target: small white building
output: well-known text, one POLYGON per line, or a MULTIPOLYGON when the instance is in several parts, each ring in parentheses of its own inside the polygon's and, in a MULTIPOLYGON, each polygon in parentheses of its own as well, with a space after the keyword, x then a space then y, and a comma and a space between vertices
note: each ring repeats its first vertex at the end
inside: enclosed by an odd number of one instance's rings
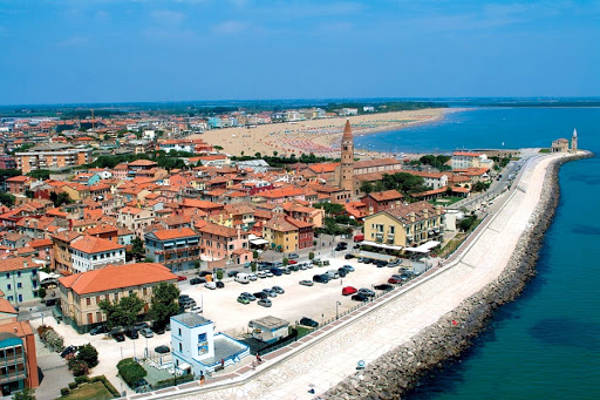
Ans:
POLYGON ((195 376, 199 377, 206 373, 215 371, 218 367, 232 365, 249 354, 249 346, 222 333, 215 334, 214 323, 198 314, 189 312, 172 316, 170 320, 171 334, 171 345, 174 365, 177 370, 183 370, 190 368, 195 376))
POLYGON ((459 169, 476 168, 486 168, 490 169, 494 164, 492 160, 488 158, 486 154, 482 153, 469 152, 465 151, 457 151, 453 153, 451 160, 451 166, 453 170, 459 169))
POLYGON ((72 267, 75 273, 85 272, 101 268, 107 265, 120 265, 125 263, 126 259, 125 250, 125 246, 109 240, 93 236, 85 235, 77 238, 71 243, 70 248, 72 267))
POLYGON ((272 316, 268 316, 261 318, 252 320, 249 322, 249 326, 252 330, 252 337, 266 343, 274 342, 288 335, 289 333, 289 322, 280 318, 272 316))

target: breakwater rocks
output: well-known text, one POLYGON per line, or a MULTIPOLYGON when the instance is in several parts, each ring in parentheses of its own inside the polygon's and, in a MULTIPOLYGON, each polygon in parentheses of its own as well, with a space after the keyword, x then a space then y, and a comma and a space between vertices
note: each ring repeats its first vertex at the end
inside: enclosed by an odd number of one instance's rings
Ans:
POLYGON ((499 277, 470 298, 466 299, 457 308, 443 316, 435 323, 421 331, 407 343, 383 355, 363 369, 348 377, 319 397, 323 399, 398 399, 412 389, 422 377, 432 370, 442 368, 447 361, 458 358, 470 345, 475 337, 485 329, 494 310, 503 304, 513 301, 523 290, 528 280, 535 276, 535 267, 544 234, 552 220, 559 198, 558 171, 563 163, 576 159, 593 157, 591 153, 585 153, 562 158, 551 164, 546 174, 541 198, 530 220, 530 228, 522 234, 508 264, 499 277))

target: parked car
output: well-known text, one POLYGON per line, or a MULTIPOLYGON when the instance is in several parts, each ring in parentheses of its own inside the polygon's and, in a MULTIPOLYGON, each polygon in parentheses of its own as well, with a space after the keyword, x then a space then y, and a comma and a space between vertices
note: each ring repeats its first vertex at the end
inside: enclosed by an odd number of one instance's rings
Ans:
POLYGON ((367 259, 363 257, 362 257, 357 260, 359 263, 363 263, 367 264, 368 263, 368 259, 367 259))
POLYGON ((304 263, 300 264, 299 265, 300 270, 307 270, 308 268, 308 264, 304 263))
POLYGON ((354 255, 350 254, 352 253, 348 253, 344 255, 344 257, 346 260, 354 258, 354 255))
POLYGON ((260 299, 257 304, 262 306, 265 307, 271 307, 272 305, 272 304, 271 300, 264 298, 266 299, 260 299))
MULTIPOLYGON (((276 276, 281 276, 283 273, 281 269, 279 268, 272 268, 268 271, 271 273, 276 276)), ((268 277, 268 272, 267 275, 268 277)))
POLYGON ((217 288, 216 283, 211 281, 212 282, 206 282, 204 285, 204 287, 211 290, 215 290, 217 288))
POLYGON ((63 359, 64 358, 71 354, 73 354, 77 351, 77 347, 72 345, 68 346, 60 353, 60 355, 63 359))
POLYGON ((300 283, 298 284, 305 286, 313 286, 313 281, 309 280, 302 280, 298 282, 300 283))
POLYGON ((375 292, 374 291, 367 288, 361 288, 357 291, 369 297, 373 297, 375 296, 375 292))
POLYGON ((402 284, 402 279, 397 278, 393 277, 390 277, 387 282, 390 284, 402 284))
POLYGON ((299 263, 295 260, 291 259, 289 261, 288 259, 288 264, 291 265, 293 265, 299 263))
POLYGON ((248 292, 244 292, 240 294, 241 297, 245 297, 246 298, 250 301, 255 301, 256 299, 256 297, 250 293, 248 292))
POLYGON ((300 256, 296 253, 291 253, 288 255, 288 259, 298 259, 299 257, 300 256))
POLYGON ((368 300, 369 298, 365 295, 361 293, 356 293, 358 294, 354 294, 351 298, 353 300, 363 302, 368 300))
POLYGON ((267 277, 269 278, 274 276, 272 272, 268 271, 266 273, 266 277, 267 277))
POLYGON ((125 335, 131 339, 138 339, 139 337, 138 331, 135 328, 131 327, 125 331, 125 335))
POLYGON ((313 281, 319 283, 327 284, 329 281, 330 280, 329 275, 325 274, 318 274, 313 276, 313 281))
POLYGON ((287 275, 291 274, 291 271, 289 267, 285 268, 283 268, 281 269, 282 273, 287 275))
POLYGON ((190 312, 197 313, 202 313, 203 311, 202 307, 200 306, 193 306, 190 310, 190 312))
POLYGON ((257 273, 258 278, 262 278, 261 279, 267 278, 267 273, 265 271, 261 271, 257 273))
POLYGON ((224 283, 222 281, 218 281, 214 284, 216 284, 216 288, 219 288, 220 289, 225 287, 224 283))
POLYGON ((307 317, 302 317, 299 322, 301 326, 302 325, 307 326, 315 328, 319 325, 316 321, 312 319, 307 317))
POLYGON ((187 277, 181 275, 177 275, 177 281, 183 281, 187 280, 187 277))
POLYGON ((160 335, 165 333, 165 328, 161 326, 155 325, 152 328, 152 330, 155 334, 160 335))
POLYGON ((322 263, 323 266, 329 266, 330 264, 329 260, 324 260, 322 263))
POLYGON ((116 333, 111 336, 115 339, 115 341, 119 342, 123 342, 125 339, 124 335, 121 333, 116 333))
POLYGON ((272 290, 279 294, 283 294, 285 293, 284 289, 279 286, 274 286, 273 285, 272 290))
POLYGON ((277 292, 273 290, 270 288, 266 288, 262 290, 264 291, 262 292, 266 293, 269 297, 277 297, 277 292))
POLYGON ((346 277, 347 273, 345 269, 340 267, 337 271, 338 274, 340 278, 346 277))
POLYGON ((105 325, 100 325, 91 329, 89 333, 91 334, 89 335, 97 335, 102 333, 106 333, 108 331, 105 325))
POLYGON ((155 352, 161 354, 166 354, 170 352, 170 350, 168 346, 164 345, 161 345, 154 348, 155 352))
POLYGON ((250 301, 247 297, 240 295, 239 297, 238 295, 237 302, 238 302, 242 304, 249 304, 250 302, 250 301))
POLYGON ((151 338, 155 335, 154 334, 150 328, 144 328, 140 330, 140 334, 146 338, 151 338))
POLYGON ((326 273, 330 280, 331 279, 339 279, 339 274, 337 270, 328 270, 326 273))
POLYGON ((384 291, 389 291, 393 289, 393 286, 389 284, 379 284, 374 286, 374 289, 384 291))
POLYGON ((346 271, 350 272, 354 272, 355 270, 355 268, 353 266, 349 265, 344 265, 343 267, 346 271))
POLYGON ((192 278, 190 281, 190 285, 197 285, 201 283, 203 283, 203 279, 201 278, 195 277, 197 278, 192 278))
POLYGON ((342 289, 342 295, 346 296, 355 294, 356 292, 357 294, 357 290, 355 287, 349 286, 347 286, 342 289))
POLYGON ((287 267, 287 270, 293 272, 299 271, 301 268, 300 269, 300 264, 295 264, 297 265, 291 265, 287 267))
POLYGON ((251 281, 256 281, 258 278, 256 274, 252 273, 251 273, 247 275, 248 279, 251 281))
POLYGON ((268 294, 262 291, 260 292, 253 293, 254 297, 258 299, 266 299, 268 298, 268 294))
POLYGON ((190 296, 186 294, 181 294, 178 298, 179 302, 183 301, 181 300, 183 299, 190 298, 190 296))
POLYGON ((151 326, 146 322, 139 322, 133 325, 134 329, 138 330, 139 331, 145 328, 149 328, 151 326))
POLYGON ((240 272, 235 270, 231 270, 227 272, 227 276, 230 277, 234 277, 240 272))

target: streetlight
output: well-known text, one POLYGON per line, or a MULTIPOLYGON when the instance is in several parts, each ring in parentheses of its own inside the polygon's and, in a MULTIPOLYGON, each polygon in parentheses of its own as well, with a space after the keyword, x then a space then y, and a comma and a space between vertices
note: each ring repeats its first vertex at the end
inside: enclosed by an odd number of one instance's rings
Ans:
POLYGON ((341 302, 340 301, 336 301, 336 320, 339 319, 338 305, 339 307, 341 304, 341 302))

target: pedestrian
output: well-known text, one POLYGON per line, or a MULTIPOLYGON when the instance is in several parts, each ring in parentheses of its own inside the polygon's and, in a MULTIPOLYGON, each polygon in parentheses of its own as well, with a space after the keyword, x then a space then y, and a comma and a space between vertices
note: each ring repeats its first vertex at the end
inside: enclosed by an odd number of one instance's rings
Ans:
POLYGON ((225 365, 225 361, 222 357, 221 362, 221 366, 223 369, 225 365))
POLYGON ((258 352, 256 355, 256 359, 258 363, 262 363, 262 360, 258 352))

